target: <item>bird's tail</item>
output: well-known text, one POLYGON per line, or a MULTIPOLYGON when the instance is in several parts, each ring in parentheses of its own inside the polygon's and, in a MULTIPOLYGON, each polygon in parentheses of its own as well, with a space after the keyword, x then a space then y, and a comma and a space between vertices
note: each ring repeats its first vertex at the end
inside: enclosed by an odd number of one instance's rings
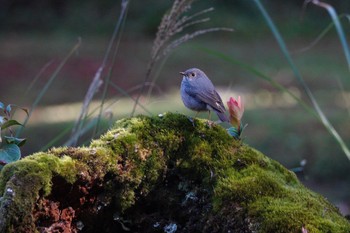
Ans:
POLYGON ((229 120, 226 114, 224 113, 226 112, 217 112, 216 110, 216 113, 219 118, 222 122, 229 122, 229 120))

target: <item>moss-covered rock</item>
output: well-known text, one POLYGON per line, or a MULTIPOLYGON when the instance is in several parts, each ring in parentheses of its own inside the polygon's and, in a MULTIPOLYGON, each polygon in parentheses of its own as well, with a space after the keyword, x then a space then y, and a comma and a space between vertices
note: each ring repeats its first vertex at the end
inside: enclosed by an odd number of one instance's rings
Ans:
POLYGON ((305 188, 297 179, 295 175, 277 162, 270 159, 261 153, 229 136, 224 128, 198 119, 191 121, 184 115, 168 113, 162 116, 152 117, 141 116, 118 121, 114 127, 99 139, 92 142, 90 146, 85 148, 55 148, 47 152, 36 153, 17 162, 5 166, 0 173, 0 232, 168 232, 246 232, 301 232, 303 227, 309 232, 350 232, 350 224, 333 205, 321 196, 305 188))

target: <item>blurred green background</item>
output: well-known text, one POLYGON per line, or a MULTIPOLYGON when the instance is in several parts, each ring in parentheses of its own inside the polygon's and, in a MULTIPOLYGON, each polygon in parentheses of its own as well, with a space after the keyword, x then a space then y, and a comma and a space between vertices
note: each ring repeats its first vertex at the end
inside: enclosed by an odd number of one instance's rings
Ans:
MULTIPOLYGON (((320 122, 287 95, 277 90, 267 82, 256 77, 239 67, 206 53, 202 48, 218 51, 253 67, 268 76, 308 102, 307 98, 253 1, 241 0, 227 1, 195 1, 187 15, 212 7, 216 9, 207 14, 211 21, 188 28, 186 32, 218 26, 234 28, 234 32, 216 32, 207 34, 182 45, 172 52, 161 68, 151 98, 141 97, 141 103, 153 114, 171 111, 194 115, 182 105, 179 90, 181 79, 179 72, 191 67, 202 68, 212 80, 224 100, 241 95, 247 108, 243 119, 248 125, 244 133, 244 141, 291 169, 299 167, 301 162, 306 162, 304 170, 297 175, 310 188, 324 195, 340 207, 344 214, 349 214, 350 194, 350 163, 337 143, 320 122)), ((41 100, 22 134, 28 141, 21 152, 26 155, 42 149, 77 119, 87 89, 101 63, 120 13, 120 1, 105 0, 101 1, 83 0, 70 1, 60 0, 0 0, 0 101, 29 108, 60 63, 80 37, 83 43, 78 51, 68 61, 41 100), (35 84, 26 92, 32 81, 45 66, 48 66, 35 84)), ((346 143, 350 147, 350 91, 350 81, 349 72, 341 45, 334 28, 321 39, 315 46, 308 48, 321 32, 332 22, 325 9, 310 5, 303 9, 303 0, 278 1, 262 1, 283 36, 295 62, 324 112, 346 143)), ((135 96, 144 79, 154 38, 162 16, 171 7, 172 1, 149 0, 145 1, 130 1, 115 63, 109 60, 107 67, 113 66, 114 70, 111 81, 124 90, 135 89, 130 95, 135 96)), ((113 119, 119 119, 130 115, 133 102, 111 86, 108 93, 113 119)), ((350 12, 350 1, 327 1, 341 14, 350 12)), ((341 20, 345 33, 350 33, 349 21, 341 20)), ((69 134, 55 142, 56 147, 62 145, 68 138, 69 134)), ((98 106, 102 92, 96 95, 94 106, 98 106)), ((136 113, 146 113, 138 108, 136 113)), ((108 118, 103 125, 108 128, 108 118)), ((24 116, 17 115, 19 122, 24 116)), ((84 139, 89 140, 89 134, 84 139)))

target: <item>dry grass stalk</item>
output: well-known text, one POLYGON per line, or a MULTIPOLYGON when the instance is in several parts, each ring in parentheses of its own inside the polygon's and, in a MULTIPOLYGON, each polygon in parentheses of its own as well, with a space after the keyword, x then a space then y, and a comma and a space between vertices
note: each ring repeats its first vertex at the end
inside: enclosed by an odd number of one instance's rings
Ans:
MULTIPOLYGON (((196 37, 200 35, 215 31, 233 31, 233 29, 227 28, 212 28, 199 30, 189 34, 186 34, 177 39, 173 39, 173 37, 181 32, 186 28, 193 25, 206 22, 210 20, 209 18, 195 19, 197 17, 214 10, 214 8, 209 8, 193 14, 190 16, 181 16, 191 8, 191 4, 195 1, 193 0, 175 0, 169 12, 164 15, 158 28, 158 32, 154 41, 153 46, 151 53, 151 57, 142 87, 135 101, 131 116, 133 116, 139 101, 140 96, 142 95, 146 85, 145 85, 149 80, 155 64, 157 60, 167 55, 174 49, 183 43, 196 37)), ((151 88, 148 92, 151 93, 151 88)))

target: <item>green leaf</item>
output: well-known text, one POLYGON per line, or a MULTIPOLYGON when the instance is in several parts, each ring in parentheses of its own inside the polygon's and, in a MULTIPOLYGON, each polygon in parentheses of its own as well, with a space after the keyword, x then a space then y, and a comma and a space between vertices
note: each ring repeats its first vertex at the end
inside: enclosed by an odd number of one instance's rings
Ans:
POLYGON ((16 143, 18 147, 21 147, 26 143, 27 139, 25 138, 17 138, 16 143))
POLYGON ((21 152, 18 146, 14 144, 7 144, 0 148, 0 161, 2 161, 6 163, 10 163, 19 160, 21 156, 21 152))
POLYGON ((227 129, 227 131, 229 134, 231 136, 238 140, 239 138, 240 140, 240 130, 234 127, 231 127, 227 129))
MULTIPOLYGON (((350 160, 350 150, 342 138, 335 129, 323 112, 311 91, 305 82, 301 74, 297 68, 292 58, 282 37, 274 23, 266 10, 260 0, 254 0, 257 6, 275 38, 282 52, 290 66, 293 71, 296 78, 304 89, 318 115, 318 117, 322 123, 328 131, 335 139, 338 143, 349 160, 350 160)), ((338 22, 334 21, 337 29, 341 28, 337 24, 338 22)), ((332 11, 334 10, 328 7, 327 8, 328 11, 332 11)), ((334 16, 335 12, 332 12, 331 16, 334 16)), ((341 40, 346 37, 341 36, 341 40)), ((349 55, 349 61, 350 59, 350 53, 349 55)))
POLYGON ((7 144, 15 144, 20 147, 24 145, 27 139, 25 138, 19 138, 8 136, 4 136, 4 137, 6 140, 7 144))
POLYGON ((18 122, 19 121, 13 120, 8 120, 8 121, 1 125, 1 129, 5 129, 12 126, 17 125, 21 125, 21 126, 23 125, 18 122))
MULTIPOLYGON (((332 21, 317 37, 317 38, 306 47, 303 48, 296 51, 295 52, 297 53, 301 53, 306 51, 312 48, 313 47, 318 44, 318 42, 326 36, 326 34, 330 32, 334 25, 334 24, 332 21)), ((350 20, 350 16, 346 14, 342 14, 340 15, 339 16, 339 20, 345 17, 346 18, 349 20, 350 20)))
POLYGON ((313 1, 312 3, 327 10, 335 26, 341 44, 343 48, 343 50, 348 66, 349 70, 350 68, 350 50, 348 45, 346 36, 343 28, 339 19, 340 18, 337 13, 335 9, 329 4, 322 2, 317 1, 313 1))

